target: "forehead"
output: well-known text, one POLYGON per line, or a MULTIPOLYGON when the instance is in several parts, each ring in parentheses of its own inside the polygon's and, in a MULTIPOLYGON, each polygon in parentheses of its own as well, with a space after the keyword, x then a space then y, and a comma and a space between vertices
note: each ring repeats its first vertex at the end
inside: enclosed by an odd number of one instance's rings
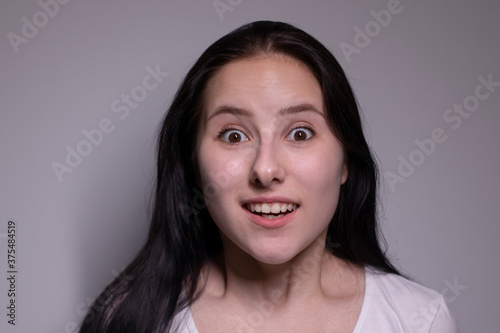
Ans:
POLYGON ((321 88, 315 77, 307 66, 301 62, 288 56, 272 54, 273 55, 265 55, 234 61, 220 68, 208 82, 203 95, 204 108, 208 113, 221 105, 232 104, 241 104, 250 109, 280 109, 287 106, 286 103, 305 103, 316 104, 317 109, 322 110, 322 102, 323 98, 321 88))

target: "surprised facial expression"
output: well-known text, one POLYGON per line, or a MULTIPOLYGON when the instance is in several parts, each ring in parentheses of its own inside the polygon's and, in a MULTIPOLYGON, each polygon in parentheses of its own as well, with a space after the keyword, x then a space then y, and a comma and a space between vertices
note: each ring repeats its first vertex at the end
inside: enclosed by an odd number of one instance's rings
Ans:
POLYGON ((326 230, 336 210, 340 188, 347 178, 347 169, 344 162, 342 146, 327 124, 321 88, 311 71, 299 61, 282 55, 269 55, 231 62, 220 69, 209 82, 204 92, 204 107, 197 138, 197 160, 199 176, 199 184, 203 191, 208 210, 220 230, 225 251, 240 250, 262 263, 277 264, 289 261, 310 245, 319 237, 326 236, 326 230))

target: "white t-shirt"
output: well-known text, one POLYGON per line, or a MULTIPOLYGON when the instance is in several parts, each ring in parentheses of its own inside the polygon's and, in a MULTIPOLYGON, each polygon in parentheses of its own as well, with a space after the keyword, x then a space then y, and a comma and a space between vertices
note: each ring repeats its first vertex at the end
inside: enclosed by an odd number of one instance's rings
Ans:
MULTIPOLYGON (((362 307, 356 324, 353 333, 399 333, 404 332, 421 333, 457 333, 458 329, 442 295, 433 290, 408 280, 398 275, 381 273, 369 268, 365 268, 365 289, 362 307)), ((180 323, 177 333, 198 333, 189 308, 185 308, 174 319, 174 328, 180 323)))

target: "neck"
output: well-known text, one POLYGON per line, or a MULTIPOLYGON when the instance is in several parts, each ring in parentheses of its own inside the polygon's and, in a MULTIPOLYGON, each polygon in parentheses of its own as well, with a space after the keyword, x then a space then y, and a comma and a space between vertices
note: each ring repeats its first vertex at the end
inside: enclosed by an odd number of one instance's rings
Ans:
POLYGON ((218 267, 222 273, 224 283, 221 296, 258 301, 270 301, 276 305, 285 305, 291 302, 312 297, 324 296, 331 293, 332 282, 340 279, 346 266, 345 262, 332 255, 325 247, 326 234, 317 239, 305 249, 290 260, 281 264, 268 264, 260 262, 235 246, 228 245, 225 241, 223 254, 220 259, 218 267))

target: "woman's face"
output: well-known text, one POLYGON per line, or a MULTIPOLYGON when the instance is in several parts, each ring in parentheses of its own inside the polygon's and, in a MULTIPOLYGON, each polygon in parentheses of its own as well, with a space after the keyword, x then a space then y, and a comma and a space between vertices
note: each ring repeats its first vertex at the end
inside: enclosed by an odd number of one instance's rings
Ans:
POLYGON ((279 55, 271 55, 235 61, 221 68, 209 82, 204 93, 204 107, 197 138, 197 151, 199 180, 209 212, 220 230, 226 252, 238 248, 263 263, 278 264, 291 260, 320 236, 326 237, 326 231, 336 209, 340 187, 345 181, 347 176, 342 147, 327 124, 320 85, 307 67, 294 59, 279 55))

